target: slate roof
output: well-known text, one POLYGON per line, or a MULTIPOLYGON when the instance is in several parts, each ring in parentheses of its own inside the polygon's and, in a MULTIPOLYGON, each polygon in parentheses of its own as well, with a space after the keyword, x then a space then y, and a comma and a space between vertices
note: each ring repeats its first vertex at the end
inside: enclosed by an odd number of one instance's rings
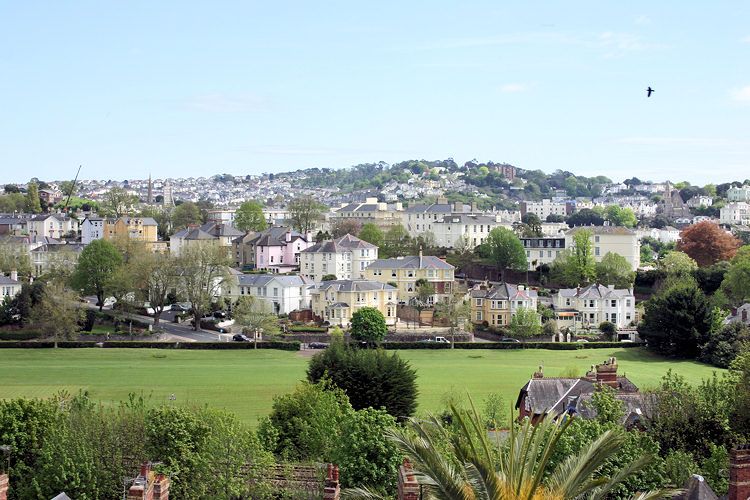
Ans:
POLYGON ((241 274, 236 276, 240 286, 264 286, 273 281, 277 282, 285 287, 308 285, 312 283, 309 279, 296 275, 261 274, 241 274))
POLYGON ((453 205, 448 203, 442 204, 434 203, 436 204, 424 205, 412 205, 403 210, 407 213, 444 213, 449 214, 453 212, 453 205))
POLYGON ((132 223, 138 224, 134 221, 141 221, 141 225, 146 226, 158 226, 157 222, 153 218, 149 217, 121 217, 125 224, 129 225, 132 223))
POLYGON ((528 290, 530 289, 519 290, 517 285, 506 283, 502 283, 498 285, 494 285, 490 288, 480 289, 480 285, 476 285, 471 291, 471 298, 478 298, 495 299, 506 300, 513 300, 531 298, 537 298, 538 294, 536 290, 528 290))
POLYGON ((203 231, 199 228, 194 227, 192 228, 186 228, 172 235, 172 237, 180 239, 189 240, 213 240, 217 238, 210 234, 203 231))
POLYGON ((230 224, 213 222, 209 222, 200 227, 201 230, 217 237, 225 236, 228 237, 240 237, 245 235, 245 233, 237 229, 230 224))
POLYGON ((636 235, 635 231, 621 226, 577 226, 566 232, 566 235, 572 235, 579 231, 584 230, 589 230, 595 235, 609 234, 614 235, 636 235))
POLYGON ((273 226, 259 233, 255 238, 251 239, 248 243, 254 246, 287 246, 286 237, 287 232, 291 232, 291 241, 295 241, 297 239, 301 239, 306 241, 306 237, 300 233, 291 229, 291 228, 279 226, 273 226))
POLYGON ((628 289, 612 289, 607 286, 599 284, 593 284, 583 288, 561 289, 558 292, 561 297, 577 297, 581 299, 615 299, 620 298, 633 297, 632 291, 628 289))
POLYGON ((342 253, 357 249, 377 249, 378 247, 370 243, 348 234, 347 234, 337 239, 320 242, 302 251, 301 253, 342 253))
POLYGON ((360 292, 384 290, 389 291, 396 291, 397 289, 391 285, 369 280, 332 280, 319 283, 318 290, 327 290, 332 289, 338 292, 360 292))
POLYGON ((16 280, 14 280, 9 277, 2 275, 0 275, 0 285, 16 285, 20 284, 20 282, 16 280))
POLYGON ((61 244, 63 243, 49 244, 50 243, 39 246, 30 252, 55 252, 69 250, 76 252, 81 252, 86 246, 85 244, 79 243, 61 244))
POLYGON ((452 223, 475 224, 499 224, 494 216, 482 215, 474 215, 462 214, 460 215, 447 215, 443 217, 443 219, 434 223, 452 223))
POLYGON ((435 256, 407 256, 400 258, 380 259, 373 262, 367 269, 455 269, 453 266, 435 256))

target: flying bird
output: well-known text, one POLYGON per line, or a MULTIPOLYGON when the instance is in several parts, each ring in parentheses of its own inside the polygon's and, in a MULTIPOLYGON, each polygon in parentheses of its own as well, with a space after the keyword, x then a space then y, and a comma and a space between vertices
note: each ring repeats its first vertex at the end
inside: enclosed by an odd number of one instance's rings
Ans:
POLYGON ((647 97, 650 97, 653 92, 656 92, 649 86, 647 89, 647 97))

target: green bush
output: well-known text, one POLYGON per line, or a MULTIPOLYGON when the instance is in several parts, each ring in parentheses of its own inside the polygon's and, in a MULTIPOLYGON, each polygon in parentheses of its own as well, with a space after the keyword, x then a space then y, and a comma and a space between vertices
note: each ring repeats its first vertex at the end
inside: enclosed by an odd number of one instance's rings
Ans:
MULTIPOLYGON (((643 346, 639 343, 601 342, 522 342, 518 343, 504 342, 457 342, 453 344, 455 349, 531 349, 564 350, 594 349, 605 348, 633 348, 643 346)), ((384 342, 381 347, 388 350, 409 349, 450 349, 452 345, 432 342, 384 342)))
POLYGON ((327 327, 303 326, 291 326, 287 328, 287 332, 303 332, 303 333, 307 332, 312 333, 327 333, 328 329, 327 327))
POLYGON ((0 332, 0 341, 11 340, 29 340, 38 338, 41 336, 41 332, 20 330, 18 331, 14 331, 0 332))

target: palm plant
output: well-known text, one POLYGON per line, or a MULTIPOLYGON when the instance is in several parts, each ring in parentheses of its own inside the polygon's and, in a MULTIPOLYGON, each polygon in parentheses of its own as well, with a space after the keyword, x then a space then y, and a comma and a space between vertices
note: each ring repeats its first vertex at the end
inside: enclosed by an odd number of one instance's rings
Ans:
MULTIPOLYGON (((551 460, 559 439, 569 425, 573 416, 555 419, 551 416, 533 425, 528 419, 517 425, 512 426, 506 439, 494 441, 489 436, 484 422, 472 404, 469 412, 451 406, 452 428, 446 427, 439 419, 432 417, 425 421, 410 419, 405 428, 395 428, 390 431, 390 437, 411 460, 418 480, 424 487, 425 499, 448 500, 536 500, 577 499, 602 500, 613 488, 649 463, 651 457, 641 457, 609 478, 596 474, 607 459, 615 454, 624 440, 623 431, 607 431, 577 454, 570 456, 552 468, 551 460)), ((378 495, 363 489, 353 489, 344 492, 347 498, 378 498, 378 495)), ((647 500, 663 496, 666 492, 647 492, 637 496, 634 500, 647 500)))

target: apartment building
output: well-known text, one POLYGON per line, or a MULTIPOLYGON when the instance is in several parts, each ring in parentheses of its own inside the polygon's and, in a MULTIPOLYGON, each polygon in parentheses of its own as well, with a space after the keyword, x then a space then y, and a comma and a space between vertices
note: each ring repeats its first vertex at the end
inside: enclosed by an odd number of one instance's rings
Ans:
POLYGON ((300 252, 300 274, 316 282, 321 282, 326 275, 334 275, 339 279, 360 279, 364 278, 366 268, 378 259, 378 247, 351 235, 347 234, 338 239, 319 242, 300 252))
POLYGON ((727 199, 730 203, 733 202, 750 202, 750 185, 745 185, 738 187, 732 187, 727 190, 727 199))
POLYGON ((312 289, 312 282, 305 277, 292 275, 264 274, 234 274, 231 285, 228 290, 226 295, 235 300, 245 296, 252 296, 267 303, 269 310, 278 315, 283 314, 288 314, 294 310, 310 309, 310 293, 312 289))
POLYGON ((454 214, 445 216, 440 220, 434 222, 430 221, 427 222, 428 230, 434 234, 435 239, 435 243, 438 247, 453 248, 460 244, 464 239, 473 248, 483 243, 491 230, 497 227, 504 227, 511 230, 513 226, 512 222, 505 222, 501 221, 499 216, 487 215, 454 214))
POLYGON ((507 327, 518 310, 522 308, 536 311, 537 307, 538 297, 536 290, 527 289, 524 285, 515 285, 506 283, 490 286, 486 283, 476 285, 470 290, 471 304, 471 321, 476 324, 486 324, 492 327, 507 327))
POLYGON ((535 214, 544 222, 549 215, 556 215, 566 217, 572 214, 576 207, 575 202, 565 201, 554 201, 550 199, 544 199, 538 202, 530 201, 525 201, 520 203, 521 214, 522 216, 528 213, 535 214))
POLYGON ((526 253, 527 261, 529 270, 534 270, 543 264, 550 265, 566 248, 566 239, 563 235, 556 237, 521 237, 520 239, 526 253))
POLYGON ((397 318, 397 289, 391 285, 370 280, 334 280, 320 283, 311 293, 311 301, 313 314, 321 320, 344 327, 348 327, 353 314, 363 307, 374 307, 382 313, 388 325, 395 325, 397 318))
POLYGON ((593 247, 594 257, 598 263, 605 255, 610 252, 623 256, 631 266, 632 271, 637 270, 640 265, 640 241, 636 232, 627 228, 618 226, 580 226, 571 229, 565 233, 565 248, 572 248, 574 245, 574 235, 578 232, 584 230, 590 231, 591 235, 590 239, 593 247))
POLYGON ((151 217, 121 217, 111 222, 105 220, 104 231, 104 239, 110 240, 122 237, 127 237, 131 239, 150 243, 154 243, 158 240, 157 229, 157 222, 151 217))
POLYGON ((381 229, 386 230, 391 227, 401 224, 400 212, 403 210, 402 203, 388 204, 383 202, 379 202, 374 198, 366 198, 365 203, 355 203, 343 204, 337 209, 333 210, 333 216, 331 222, 338 218, 345 218, 358 220, 364 224, 370 222, 378 225, 381 229))
POLYGON ((365 275, 367 279, 389 284, 395 284, 398 292, 397 298, 399 303, 408 303, 417 296, 417 281, 422 279, 432 284, 435 290, 435 294, 427 300, 431 303, 446 300, 453 291, 454 283, 454 267, 436 256, 423 256, 421 252, 418 256, 410 256, 385 259, 380 259, 372 263, 366 270, 365 275))
POLYGON ((636 319, 635 310, 635 298, 631 289, 616 289, 611 285, 594 284, 584 288, 561 289, 558 293, 553 296, 553 306, 556 319, 560 328, 566 327, 577 328, 596 328, 603 322, 611 322, 621 329, 627 326, 636 319))

